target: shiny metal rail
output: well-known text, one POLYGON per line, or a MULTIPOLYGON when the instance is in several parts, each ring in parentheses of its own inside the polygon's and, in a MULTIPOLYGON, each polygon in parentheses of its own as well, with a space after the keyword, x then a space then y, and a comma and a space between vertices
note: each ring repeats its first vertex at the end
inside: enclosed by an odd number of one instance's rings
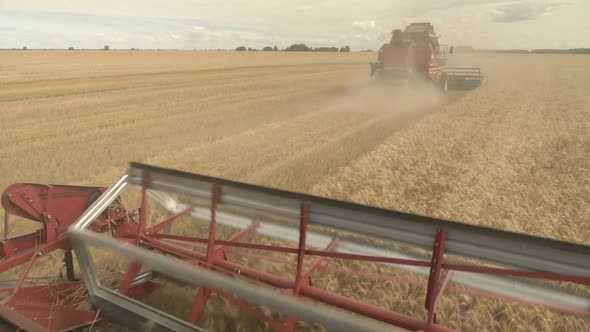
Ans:
MULTIPOLYGON (((235 297, 244 299, 249 302, 267 306, 285 313, 296 313, 300 318, 310 322, 317 322, 334 331, 364 331, 368 332, 389 331, 406 331, 399 328, 392 327, 375 321, 324 305, 307 301, 284 295, 278 291, 248 283, 241 282, 233 278, 201 268, 189 265, 182 261, 171 259, 163 255, 156 254, 146 249, 131 245, 88 231, 77 229, 71 229, 67 235, 72 239, 77 254, 82 252, 82 256, 87 257, 84 253, 90 245, 107 248, 121 255, 129 257, 146 265, 163 275, 172 276, 174 279, 198 286, 205 286, 222 290, 235 297)), ((92 287, 94 297, 99 297, 110 305, 120 306, 172 330, 177 331, 201 331, 202 329, 192 326, 155 309, 146 306, 140 302, 131 300, 113 291, 109 292, 108 289, 92 287), (122 299, 128 303, 121 304, 122 299)), ((89 267, 86 263, 81 268, 85 269, 89 267)))
MULTIPOLYGON (((69 232, 91 299, 108 307, 113 305, 125 312, 152 321, 170 331, 197 331, 195 326, 99 285, 88 250, 88 243, 106 246, 144 262, 163 274, 171 273, 188 283, 205 285, 224 290, 255 303, 266 304, 308 320, 321 322, 338 330, 365 330, 362 326, 379 329, 374 321, 345 314, 328 307, 320 309, 279 295, 271 290, 240 283, 233 279, 219 279, 219 275, 180 263, 136 247, 122 244, 113 239, 97 236, 86 229, 96 218, 121 192, 128 184, 141 185, 146 181, 151 195, 171 212, 177 212, 186 207, 162 192, 185 195, 198 199, 211 200, 211 186, 220 186, 219 203, 225 207, 242 209, 265 216, 269 220, 261 220, 256 229, 258 233, 297 243, 299 229, 271 221, 281 217, 299 221, 301 203, 309 203, 309 224, 405 244, 431 251, 437 229, 445 229, 447 233, 445 253, 523 270, 540 271, 584 277, 590 276, 590 247, 581 245, 426 217, 278 190, 136 163, 132 163, 128 172, 93 203, 69 232), (217 284, 212 278, 221 280, 217 284)), ((454 271, 452 281, 469 287, 542 304, 573 308, 587 315, 590 310, 590 300, 558 288, 550 288, 509 277, 454 271)), ((398 252, 342 238, 335 250, 339 252, 414 259, 418 258, 404 252, 398 252)), ((251 218, 219 210, 217 217, 219 223, 242 229, 251 223, 251 218)), ((329 236, 308 230, 308 246, 322 248, 330 241, 329 236)), ((208 219, 210 215, 208 208, 194 208, 192 217, 208 219)), ((428 273, 428 269, 422 267, 395 265, 417 273, 428 273)))
MULTIPOLYGON (((460 271, 454 271, 451 276, 450 281, 472 289, 490 293, 500 296, 543 305, 550 307, 566 307, 573 308, 580 312, 590 312, 590 300, 586 297, 563 290, 556 287, 543 286, 536 283, 521 279, 494 275, 478 274, 460 271)), ((341 238, 333 250, 334 252, 414 260, 423 260, 424 258, 408 252, 379 247, 362 242, 341 238)), ((268 220, 260 219, 258 225, 254 230, 256 233, 296 244, 299 237, 299 229, 280 223, 276 223, 268 220)), ((217 223, 243 230, 251 226, 251 218, 228 212, 217 212, 216 217, 217 223)), ((176 201, 166 194, 155 190, 148 193, 159 203, 174 214, 187 209, 186 205, 176 201)), ((309 230, 307 230, 307 246, 318 248, 324 248, 330 243, 332 236, 309 230)), ((383 263, 378 263, 397 269, 426 275, 430 274, 430 269, 425 267, 383 263)), ((208 223, 211 217, 211 211, 207 208, 194 208, 191 214, 198 221, 208 223)))
POLYGON ((300 202, 310 203, 311 208, 308 224, 327 227, 414 246, 430 251, 437 229, 445 229, 447 233, 445 253, 527 270, 548 272, 586 277, 590 276, 590 247, 582 245, 478 226, 470 225, 345 202, 268 188, 136 163, 132 163, 128 173, 130 183, 141 185, 143 171, 149 173, 149 188, 186 195, 202 199, 211 199, 211 184, 223 186, 220 196, 220 204, 245 208, 270 215, 298 220, 300 202))

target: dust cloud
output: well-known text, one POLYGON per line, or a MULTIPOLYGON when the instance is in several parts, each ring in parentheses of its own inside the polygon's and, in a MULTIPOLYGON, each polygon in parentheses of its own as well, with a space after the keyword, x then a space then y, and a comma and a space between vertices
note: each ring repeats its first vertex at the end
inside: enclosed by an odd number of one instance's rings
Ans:
POLYGON ((393 126, 399 129, 401 124, 410 124, 412 120, 416 120, 439 109, 444 104, 445 98, 444 94, 437 86, 432 83, 424 82, 403 83, 399 82, 379 82, 372 80, 366 84, 349 88, 341 94, 332 97, 326 104, 324 108, 341 111, 342 116, 349 112, 363 112, 370 116, 391 118, 393 126))
POLYGON ((325 98, 323 103, 313 111, 310 117, 314 120, 301 123, 293 128, 299 133, 296 137, 299 141, 306 137, 309 141, 304 150, 292 150, 296 143, 287 143, 289 139, 285 140, 280 148, 287 156, 270 166, 250 172, 244 179, 249 182, 297 192, 309 192, 311 188, 330 174, 371 152, 397 132, 412 125, 431 113, 441 109, 442 94, 433 86, 394 86, 371 82, 350 88, 325 98), (287 153, 284 145, 291 145, 287 153), (309 135, 301 135, 302 131, 309 135))

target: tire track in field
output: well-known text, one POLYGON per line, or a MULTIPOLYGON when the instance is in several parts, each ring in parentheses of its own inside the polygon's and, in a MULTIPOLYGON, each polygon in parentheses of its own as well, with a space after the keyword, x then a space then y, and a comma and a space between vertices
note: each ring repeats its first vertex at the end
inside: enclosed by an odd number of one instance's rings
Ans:
POLYGON ((345 107, 353 109, 363 108, 376 109, 377 113, 370 120, 358 123, 355 127, 345 128, 329 140, 320 144, 311 144, 304 149, 300 150, 283 160, 279 160, 265 168, 245 177, 248 182, 299 192, 309 192, 313 185, 320 181, 325 177, 336 172, 339 168, 344 167, 365 155, 370 153, 396 131, 409 126, 437 110, 439 105, 454 102, 457 96, 438 96, 435 91, 424 91, 424 99, 420 101, 421 95, 415 95, 416 91, 389 91, 380 89, 376 91, 370 86, 368 90, 361 91, 360 95, 376 99, 370 99, 359 103, 354 101, 345 107), (399 103, 400 98, 404 98, 404 103, 399 103))
MULTIPOLYGON (((217 108, 240 102, 250 103, 261 97, 278 97, 283 92, 285 99, 301 90, 313 96, 327 91, 313 91, 312 84, 302 84, 303 88, 292 85, 292 80, 300 80, 312 83, 315 77, 290 76, 288 81, 284 76, 277 79, 262 80, 250 83, 241 78, 225 80, 226 85, 219 85, 208 80, 216 77, 196 77, 184 82, 182 88, 165 86, 125 93, 106 92, 99 95, 65 97, 58 101, 48 101, 42 105, 30 101, 26 103, 13 102, 0 104, 0 121, 13 124, 3 129, 3 137, 17 136, 22 131, 35 131, 35 135, 28 138, 36 140, 57 136, 61 133, 54 129, 61 126, 61 132, 73 131, 80 126, 80 122, 91 123, 96 127, 113 125, 113 118, 118 122, 135 124, 139 121, 156 117, 168 117, 174 114, 198 111, 203 112, 203 116, 210 114, 222 114, 217 108), (46 114, 47 121, 39 121, 39 115, 46 114), (158 107, 166 108, 165 113, 158 107), (135 110, 134 106, 143 107, 135 110), (49 125, 53 121, 55 126, 49 125)), ((20 138, 17 144, 25 144, 28 140, 20 138)), ((331 73, 321 72, 322 75, 332 75, 331 73)))
POLYGON ((262 83, 270 81, 278 81, 283 79, 275 74, 279 69, 282 74, 295 78, 315 77, 343 70, 351 69, 351 65, 342 65, 334 68, 330 67, 311 68, 303 65, 299 66, 290 66, 253 69, 243 69, 228 71, 222 71, 214 73, 206 71, 200 71, 177 74, 163 74, 105 77, 93 80, 84 79, 76 80, 71 79, 47 81, 41 83, 37 82, 21 86, 8 85, 0 91, 0 103, 7 102, 38 101, 38 99, 49 99, 90 95, 107 93, 117 91, 131 91, 163 88, 174 89, 181 88, 191 85, 196 86, 195 82, 207 81, 210 86, 226 87, 234 82, 238 84, 248 81, 254 76, 262 83))
MULTIPOLYGON (((163 136, 168 135, 161 132, 163 128, 174 129, 201 130, 199 124, 206 128, 223 127, 228 125, 227 118, 233 118, 234 124, 238 123, 247 128, 248 124, 280 118, 285 111, 292 112, 287 108, 277 105, 275 112, 267 112, 263 109, 275 103, 288 104, 290 100, 309 96, 312 101, 324 94, 334 93, 342 88, 343 84, 335 84, 316 91, 318 83, 309 78, 294 86, 293 81, 298 82, 301 78, 283 76, 281 80, 242 85, 241 89, 225 88, 220 91, 211 90, 211 95, 203 94, 202 90, 208 90, 208 81, 201 82, 202 88, 187 89, 182 95, 178 90, 170 89, 153 94, 138 96, 140 104, 121 103, 122 106, 115 104, 106 109, 96 110, 72 109, 61 113, 65 116, 52 117, 46 121, 38 121, 39 115, 28 121, 26 116, 24 123, 17 122, 12 126, 3 129, 2 139, 19 138, 12 143, 0 145, 0 152, 15 154, 20 150, 28 150, 31 144, 40 147, 44 146, 48 147, 63 141, 64 136, 74 136, 89 143, 97 142, 111 135, 121 135, 126 136, 138 134, 137 128, 147 128, 152 125, 156 127, 146 132, 146 136, 154 136, 153 132, 163 136)), ((304 108, 301 113, 308 112, 304 108)), ((9 117, 6 121, 12 122, 9 117)))
POLYGON ((389 103, 403 94, 393 94, 389 91, 376 91, 370 87, 364 87, 351 94, 330 100, 318 110, 298 119, 289 119, 224 139, 214 143, 182 148, 178 151, 148 159, 144 162, 239 180, 297 191, 306 191, 316 182, 332 172, 371 151, 395 131, 416 121, 436 109, 436 98, 426 102, 420 100, 406 101, 403 105, 399 103, 389 103))
MULTIPOLYGON (((275 75, 281 79, 262 82, 254 77, 250 83, 244 82, 245 93, 241 94, 239 89, 221 92, 212 99, 199 95, 193 96, 189 94, 175 95, 173 90, 168 90, 170 99, 156 101, 148 92, 143 103, 114 105, 109 109, 93 108, 80 111, 72 110, 64 120, 54 120, 42 111, 49 107, 59 110, 59 104, 39 105, 40 111, 32 114, 33 119, 25 119, 36 124, 32 128, 5 115, 13 111, 0 112, 0 156, 4 160, 0 165, 0 172, 7 175, 0 182, 7 184, 22 181, 36 182, 109 184, 133 160, 143 160, 166 153, 180 146, 187 147, 196 144, 208 144, 227 137, 270 124, 299 117, 316 110, 326 95, 331 95, 348 88, 358 75, 356 70, 344 71, 331 71, 318 79, 317 73, 311 76, 295 77, 291 75, 275 75), (101 174, 111 174, 116 169, 115 177, 106 178, 101 174)), ((302 65, 296 72, 314 71, 302 65)), ((105 94, 103 98, 108 100, 112 94, 105 94)), ((194 83, 206 85, 207 81, 194 83)))

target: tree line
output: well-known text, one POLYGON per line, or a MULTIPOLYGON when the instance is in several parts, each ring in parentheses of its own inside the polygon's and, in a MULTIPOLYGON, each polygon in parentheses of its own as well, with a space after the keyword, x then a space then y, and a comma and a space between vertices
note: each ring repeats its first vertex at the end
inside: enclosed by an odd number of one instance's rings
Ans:
MULTIPOLYGON (((313 48, 308 46, 304 44, 294 44, 280 51, 301 52, 350 52, 350 47, 347 45, 339 48, 337 47, 323 47, 313 48)), ((244 46, 240 46, 235 49, 235 51, 258 51, 260 50, 244 46)), ((279 51, 278 47, 275 44, 274 47, 268 46, 262 48, 262 51, 279 51)))
MULTIPOLYGON (((339 48, 337 47, 320 47, 314 48, 310 47, 305 44, 294 44, 280 51, 299 52, 351 52, 350 46, 347 45, 339 48)), ((234 51, 279 51, 278 47, 275 44, 274 47, 268 46, 265 47, 260 50, 249 47, 241 46, 237 47, 234 51)), ((111 49, 109 45, 105 45, 102 49, 108 51, 111 49)), ((76 50, 73 46, 66 48, 71 51, 76 50)), ((28 50, 28 46, 24 46, 21 50, 28 50)), ((365 50, 362 52, 372 52, 372 50, 365 50)), ((140 50, 135 48, 130 48, 130 50, 140 50)))
POLYGON ((590 54, 590 48, 584 48, 562 49, 534 49, 530 50, 526 49, 476 49, 470 46, 455 46, 455 52, 462 53, 480 52, 483 53, 506 53, 545 54, 590 54))

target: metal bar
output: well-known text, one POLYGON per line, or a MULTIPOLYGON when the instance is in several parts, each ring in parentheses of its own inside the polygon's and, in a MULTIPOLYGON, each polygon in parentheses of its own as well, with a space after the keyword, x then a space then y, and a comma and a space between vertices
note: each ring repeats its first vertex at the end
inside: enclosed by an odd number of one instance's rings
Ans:
MULTIPOLYGON (((314 274, 316 270, 320 268, 325 258, 326 257, 321 257, 321 258, 315 261, 306 272, 303 277, 304 279, 308 279, 309 278, 314 274)), ((328 247, 324 250, 329 252, 333 250, 336 246, 338 242, 338 238, 334 237, 328 246, 328 247)))
MULTIPOLYGON (((312 287, 302 287, 301 294, 315 300, 319 301, 356 313, 360 315, 378 320, 395 326, 414 331, 426 328, 426 321, 394 312, 384 308, 364 303, 339 295, 320 289, 312 287)), ((454 330, 438 325, 433 325, 428 332, 454 332, 454 330)), ((355 329, 342 329, 346 331, 352 331, 355 329)))
MULTIPOLYGON (((212 265, 216 268, 220 268, 230 272, 246 276, 261 281, 278 288, 293 288, 293 283, 287 280, 278 277, 268 273, 263 272, 235 263, 223 260, 215 260, 212 265)), ((147 243, 151 243, 156 245, 158 249, 172 255, 179 256, 191 260, 198 260, 206 262, 207 260, 205 255, 177 246, 153 239, 147 238, 143 238, 147 243)))
MULTIPOLYGON (((365 315, 368 311, 375 315, 370 317, 389 323, 397 324, 405 324, 409 321, 411 326, 420 327, 426 326, 426 321, 417 320, 407 316, 392 312, 386 309, 368 305, 358 301, 353 300, 340 296, 333 297, 331 293, 316 289, 312 287, 302 287, 299 292, 303 295, 322 302, 344 308, 352 312, 365 315)), ((287 280, 231 262, 223 261, 215 261, 214 264, 225 269, 265 283, 271 286, 279 288, 294 288, 294 285, 287 280)), ((205 259, 204 255, 187 250, 186 255, 205 259)), ((171 247, 171 252, 182 249, 171 247)), ((405 325, 400 326, 405 327, 405 325)))
POLYGON ((434 243, 432 253, 432 258, 429 279, 428 277, 428 282, 425 306, 428 311, 427 322, 427 328, 429 331, 434 323, 435 318, 434 305, 438 293, 439 285, 439 279, 441 270, 441 266, 443 259, 445 242, 446 238, 446 233, 444 229, 439 229, 437 232, 434 243))
POLYGON ((451 278, 450 278, 453 272, 452 270, 445 270, 444 273, 443 281, 438 289, 434 302, 432 306, 432 310, 434 311, 440 302, 442 296, 447 288, 448 285, 451 278))
POLYGON ((180 217, 184 216, 185 215, 191 211, 195 207, 191 206, 188 206, 188 207, 181 211, 168 217, 157 224, 153 226, 146 229, 145 232, 146 234, 153 233, 157 233, 163 230, 170 225, 180 217))
POLYGON ((313 207, 310 214, 310 224, 324 226, 417 246, 429 250, 432 238, 438 228, 443 228, 447 230, 446 252, 449 254, 478 259, 502 265, 525 269, 583 276, 590 275, 590 246, 581 245, 494 229, 404 213, 312 196, 262 187, 195 174, 140 164, 132 163, 128 172, 133 180, 144 170, 149 170, 154 178, 153 185, 165 183, 166 189, 173 192, 201 197, 198 188, 213 183, 224 186, 226 193, 220 197, 222 202, 272 214, 297 217, 296 206, 301 201, 309 202, 313 207))
POLYGON ((39 256, 37 251, 35 251, 29 260, 17 283, 12 292, 13 294, 17 294, 25 280, 33 265, 39 256))
POLYGON ((278 258, 273 256, 258 254, 242 251, 232 250, 227 251, 232 255, 236 255, 245 257, 249 257, 262 260, 290 265, 296 265, 297 263, 296 261, 292 260, 278 258))
POLYGON ((194 247, 192 248, 205 249, 206 251, 207 245, 208 244, 188 242, 187 240, 171 239, 162 238, 163 241, 169 242, 175 244, 181 244, 187 246, 194 247))
MULTIPOLYGON (((564 306, 558 306, 552 305, 542 302, 525 300, 512 296, 506 296, 483 290, 479 290, 475 288, 468 288, 464 286, 453 286, 447 285, 446 289, 441 285, 441 293, 443 288, 451 292, 468 294, 485 297, 495 298, 518 303, 542 306, 554 310, 574 315, 583 316, 590 316, 590 308, 584 310, 580 310, 564 306)), ((376 273, 370 273, 338 268, 323 266, 318 268, 329 272, 360 276, 372 279, 394 281, 392 282, 407 284, 420 287, 427 287, 427 281, 414 280, 400 277, 394 277, 376 273)), ((451 282, 453 272, 448 270, 443 282, 451 282)))
POLYGON ((51 213, 52 212, 53 198, 54 187, 51 185, 47 185, 47 196, 45 212, 51 213))
POLYGON ((219 202, 220 187, 216 185, 212 185, 211 192, 212 192, 211 205, 211 220, 210 222, 209 233, 207 251, 207 264, 210 265, 212 264, 214 260, 216 235, 216 215, 218 200, 219 202))
POLYGON ((173 275, 175 279, 191 284, 204 285, 225 291, 229 294, 255 303, 269 306, 283 312, 296 314, 303 319, 310 322, 317 322, 336 331, 352 330, 357 331, 401 331, 401 329, 383 325, 365 318, 352 315, 320 304, 306 302, 290 297, 283 296, 272 290, 252 284, 246 284, 227 276, 172 260, 160 255, 155 255, 147 250, 134 246, 130 246, 115 240, 89 232, 74 229, 70 229, 67 234, 79 244, 86 243, 110 248, 120 254, 130 256, 139 261, 152 267, 155 271, 167 275, 173 275))
MULTIPOLYGON (((88 250, 88 242, 72 237, 70 231, 82 233, 86 231, 70 228, 67 233, 72 242, 88 292, 91 302, 101 308, 102 312, 110 312, 111 315, 117 315, 126 319, 128 315, 137 315, 167 329, 162 331, 186 332, 203 331, 204 330, 161 311, 107 288, 100 286, 96 277, 95 269, 88 250)), ((126 246, 128 245, 122 242, 118 245, 126 246)), ((110 239, 107 241, 116 241, 110 239)), ((96 236, 100 236, 93 233, 96 236)))
MULTIPOLYGON (((211 290, 205 287, 200 287, 197 294, 192 308, 189 314, 188 319, 189 322, 196 322, 201 315, 211 294, 211 290)), ((254 220, 250 226, 246 229, 237 234, 230 239, 230 241, 237 241, 245 235, 253 230, 257 226, 258 222, 257 220, 254 220)), ((228 246, 222 246, 214 250, 215 260, 219 259, 220 254, 223 260, 223 255, 228 248, 231 248, 228 246)), ((257 311, 244 304, 240 304, 241 307, 247 309, 252 309, 252 311, 257 312, 257 311)), ((216 290, 215 290, 219 295, 224 296, 216 290)), ((270 322, 274 322, 271 318, 270 322)), ((216 202, 214 205, 216 206, 216 202)), ((224 294, 228 296, 230 295, 224 294)))
MULTIPOLYGON (((294 293, 298 295, 302 284, 305 282, 306 285, 311 285, 310 279, 312 274, 320 267, 325 257, 321 257, 315 261, 303 275, 300 274, 299 269, 297 275, 296 279, 296 283, 294 293)), ((285 326, 287 331, 294 331, 296 324, 296 318, 291 315, 286 318, 285 326)), ((325 250, 329 251, 333 250, 337 242, 337 238, 334 238, 325 250)), ((299 267, 299 258, 296 265, 299 267)))
MULTIPOLYGON (((464 285, 485 294, 495 294, 495 298, 518 297, 520 302, 532 303, 565 312, 586 316, 590 316, 590 300, 565 289, 549 287, 509 277, 494 275, 477 274, 469 272, 457 271, 452 275, 452 282, 464 285)), ((341 239, 334 251, 341 253, 352 253, 383 257, 399 258, 422 263, 429 268, 430 263, 421 261, 419 257, 407 252, 388 249, 371 245, 361 242, 345 239, 341 239)), ((255 232, 259 234, 290 242, 296 242, 299 235, 298 229, 267 221, 261 220, 255 232)), ((251 218, 234 214, 218 212, 217 222, 229 226, 240 229, 246 228, 251 222, 251 218)), ((307 241, 311 247, 325 247, 329 242, 330 236, 308 230, 307 241)), ((170 197, 163 193, 158 193, 154 198, 168 208, 175 207, 175 211, 182 209, 185 205, 174 203, 170 197)), ((428 270, 420 266, 396 265, 391 267, 422 274, 428 274, 428 270)), ((209 210, 197 208, 191 215, 198 220, 211 216, 209 210)), ((298 249, 293 248, 290 250, 285 248, 285 252, 294 252, 298 249)))
MULTIPOLYGON (((582 258, 588 257, 587 252, 588 247, 494 230, 426 218, 339 202, 310 199, 300 199, 291 195, 276 195, 274 190, 253 191, 249 188, 232 185, 226 190, 226 183, 206 182, 191 177, 186 178, 173 174, 158 174, 150 183, 151 189, 157 185, 165 186, 173 192, 187 193, 203 198, 201 187, 213 184, 224 185, 224 192, 220 197, 223 204, 247 208, 250 213, 264 213, 270 218, 276 216, 293 216, 293 212, 301 200, 313 203, 310 215, 310 223, 342 231, 351 231, 409 244, 428 249, 426 243, 431 243, 435 229, 443 225, 448 231, 446 252, 466 257, 479 258, 487 261, 515 267, 555 273, 571 274, 583 277, 587 277, 588 265, 582 258)), ((514 290, 525 297, 541 299, 548 294, 560 294, 545 302, 557 305, 564 303, 581 308, 588 305, 588 300, 577 303, 578 299, 571 295, 564 296, 563 290, 545 291, 544 296, 526 292, 544 290, 516 283, 514 279, 489 276, 476 276, 460 271, 453 274, 452 280, 476 286, 482 289, 501 289, 507 292, 514 290), (502 287, 509 282, 519 286, 502 287)), ((342 241, 338 246, 337 251, 346 253, 348 249, 355 253, 369 253, 375 256, 389 256, 393 252, 386 249, 351 243, 351 241, 342 241)), ((288 227, 262 221, 257 231, 262 234, 275 234, 282 239, 293 239, 288 227)), ((324 240, 318 234, 316 239, 309 233, 307 237, 317 244, 324 240)), ((226 224, 241 224, 239 216, 232 219, 226 224)), ((217 223, 230 215, 217 216, 217 223)), ((130 177, 135 184, 138 179, 131 172, 130 177)), ((192 215, 203 215, 201 210, 195 210, 192 215)), ((424 269, 420 267, 412 267, 416 269, 424 269)))
POLYGON ((31 256, 35 254, 35 249, 31 249, 29 250, 24 252, 20 252, 9 257, 4 257, 4 259, 0 260, 0 272, 4 272, 24 263, 25 262, 30 259, 31 256))
POLYGON ((4 205, 5 210, 4 211, 4 238, 7 239, 9 238, 9 219, 10 213, 9 215, 10 205, 10 200, 11 194, 7 194, 5 198, 6 200, 5 204, 4 205))
MULTIPOLYGON (((430 262, 426 261, 418 260, 389 257, 384 257, 336 252, 327 252, 323 250, 305 249, 304 248, 303 253, 310 256, 316 256, 330 258, 336 258, 372 262, 376 262, 414 266, 426 267, 430 267, 430 262)), ((225 240, 215 240, 215 245, 222 245, 240 248, 255 249, 297 254, 299 250, 298 248, 258 244, 254 243, 236 242, 225 240)), ((207 242, 208 238, 200 238, 167 234, 153 234, 152 238, 184 241, 207 242)))
POLYGON ((299 232, 300 232, 298 253, 297 260, 296 274, 294 292, 297 295, 302 285, 302 271, 304 258, 306 238, 307 227, 309 218, 309 205, 305 203, 301 203, 301 210, 300 227, 299 232))
MULTIPOLYGON (((214 184, 211 188, 211 217, 209 229, 209 233, 206 257, 207 266, 211 268, 215 260, 216 217, 216 213, 219 196, 220 187, 214 184)), ((210 289, 202 285, 201 286, 198 291, 191 309, 187 320, 192 323, 196 322, 201 315, 207 303, 211 293, 210 289)))
MULTIPOLYGON (((532 303, 564 312, 572 313, 584 316, 590 316, 590 300, 584 297, 567 290, 547 286, 509 277, 480 274, 458 271, 452 275, 452 282, 472 288, 480 292, 503 298, 517 296, 521 302, 532 303)), ((421 258, 407 252, 390 250, 373 246, 366 243, 347 239, 341 239, 334 251, 342 253, 352 253, 383 257, 400 258, 419 262, 421 258)), ((298 229, 262 220, 255 231, 259 234, 290 242, 296 242, 299 235, 298 229)), ((250 217, 245 217, 234 214, 218 212, 217 222, 231 227, 243 229, 249 225, 251 221, 250 217)), ((310 246, 320 248, 328 245, 330 237, 314 231, 308 231, 307 240, 310 246)), ((430 272, 425 267, 404 265, 390 265, 386 263, 381 263, 395 268, 426 275, 430 272)), ((182 204, 171 204, 172 198, 163 193, 158 193, 155 199, 168 207, 175 206, 177 211, 183 208, 182 204)), ((209 210, 197 208, 191 215, 198 220, 209 217, 209 210)), ((430 262, 425 262, 426 266, 430 266, 430 262)))
MULTIPOLYGON (((250 226, 243 230, 229 239, 229 242, 236 243, 243 237, 247 234, 253 231, 258 226, 259 222, 256 218, 255 220, 253 220, 250 226)), ((224 254, 226 252, 232 248, 232 245, 227 244, 221 246, 217 248, 215 254, 216 252, 217 257, 224 254)))
POLYGON ((526 271, 510 269, 481 266, 446 263, 442 264, 443 268, 451 270, 478 273, 499 275, 530 278, 558 281, 563 281, 576 283, 590 285, 590 277, 576 276, 553 273, 530 271, 526 271))
MULTIPOLYGON (((470 265, 447 263, 443 263, 442 268, 460 271, 522 277, 560 281, 566 281, 583 284, 590 284, 590 277, 582 277, 562 274, 542 272, 517 270, 505 268, 496 268, 474 265, 470 265)), ((321 250, 305 249, 304 254, 311 256, 346 259, 361 261, 395 264, 422 267, 430 267, 431 263, 427 261, 411 259, 345 253, 339 252, 328 252, 321 250)), ((299 253, 297 248, 268 245, 220 240, 216 240, 214 244, 251 249, 275 251, 289 253, 299 253)), ((155 238, 187 241, 191 240, 195 242, 207 242, 208 239, 165 234, 156 234, 155 238)))
POLYGON ((104 210, 120 193, 128 184, 129 177, 128 175, 124 175, 114 184, 107 189, 86 211, 74 224, 73 228, 81 230, 82 229, 86 229, 104 210))
MULTIPOLYGON (((238 242, 227 240, 215 240, 213 245, 221 245, 225 246, 246 248, 248 249, 265 250, 297 254, 299 248, 276 246, 270 245, 266 245, 254 243, 238 242)), ((154 234, 149 237, 160 239, 168 240, 189 241, 193 241, 197 243, 208 243, 209 238, 201 238, 185 236, 169 234, 154 234)), ((307 252, 311 250, 306 250, 307 252)))
POLYGON ((141 238, 145 233, 146 226, 147 220, 147 190, 149 178, 149 172, 143 172, 142 176, 141 193, 141 205, 139 213, 139 223, 138 227, 136 240, 136 244, 140 245, 141 238))
POLYGON ((124 294, 126 294, 130 287, 130 286, 141 269, 142 265, 138 262, 137 261, 133 261, 129 267, 120 285, 119 284, 118 292, 124 294))
MULTIPOLYGON (((300 209, 299 238, 297 257, 296 273, 293 294, 298 295, 300 291, 301 287, 304 282, 302 277, 302 273, 304 258, 306 237, 307 227, 309 219, 309 205, 306 203, 301 203, 300 209)), ((285 329, 288 331, 294 331, 295 326, 296 322, 296 317, 292 315, 288 315, 285 324, 285 329)))
POLYGON ((197 292, 193 305, 190 311, 188 316, 187 321, 191 323, 195 323, 200 317, 206 305, 211 294, 211 292, 209 288, 201 286, 197 292))

